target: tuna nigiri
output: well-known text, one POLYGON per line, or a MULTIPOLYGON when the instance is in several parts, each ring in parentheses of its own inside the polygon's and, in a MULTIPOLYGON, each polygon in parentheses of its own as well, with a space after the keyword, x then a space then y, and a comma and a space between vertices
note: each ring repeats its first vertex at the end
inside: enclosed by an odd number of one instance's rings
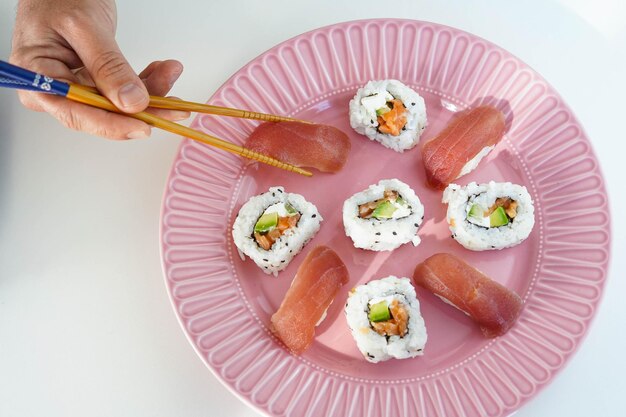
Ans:
POLYGON ((465 112, 452 121, 442 132, 425 144, 422 150, 423 161, 426 172, 428 184, 435 189, 443 189, 455 179, 468 173, 475 169, 479 163, 495 146, 503 137, 505 130, 505 117, 501 111, 491 106, 481 106, 465 112))
POLYGON ((272 329, 275 334, 289 349, 293 354, 300 354, 306 350, 312 342, 315 334, 315 327, 324 317, 327 309, 334 299, 341 287, 349 281, 349 275, 346 266, 333 250, 325 246, 316 246, 306 257, 298 269, 296 275, 277 312, 271 316, 272 329))
POLYGON ((247 140, 246 147, 250 149, 299 167, 308 167, 315 168, 323 172, 335 173, 341 170, 347 160, 351 145, 349 138, 344 132, 332 126, 317 124, 310 124, 298 122, 281 122, 277 123, 269 122, 260 125, 255 129, 247 140))
POLYGON ((479 271, 453 255, 445 253, 441 253, 432 256, 417 266, 414 272, 413 279, 416 284, 427 289, 440 298, 456 307, 465 313, 477 323, 486 337, 496 337, 504 334, 513 326, 522 309, 522 300, 517 294, 489 278, 479 271))

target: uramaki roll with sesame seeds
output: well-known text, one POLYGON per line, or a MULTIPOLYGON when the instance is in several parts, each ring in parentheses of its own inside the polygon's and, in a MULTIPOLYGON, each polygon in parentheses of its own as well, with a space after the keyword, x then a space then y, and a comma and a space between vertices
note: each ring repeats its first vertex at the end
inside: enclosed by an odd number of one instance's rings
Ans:
POLYGON ((358 133, 366 136, 371 140, 379 142, 384 146, 400 153, 414 147, 418 142, 427 122, 425 100, 416 92, 397 80, 380 80, 376 81, 370 81, 356 92, 355 96, 349 103, 350 126, 358 133))
POLYGON ((425 323, 420 312, 420 304, 416 296, 416 292, 409 279, 391 276, 384 278, 370 281, 351 290, 345 308, 345 312, 348 325, 359 349, 367 361, 375 363, 393 358, 404 359, 422 355, 427 339, 427 333, 425 323))
POLYGON ((375 251, 391 251, 405 243, 412 242, 415 247, 421 242, 417 234, 424 217, 424 208, 418 197, 408 185, 397 179, 387 179, 371 186, 367 189, 355 194, 344 202, 343 209, 343 222, 346 235, 351 238, 355 247, 375 251))
POLYGON ((278 272, 286 268, 291 261, 313 237, 320 228, 322 218, 315 205, 305 200, 303 196, 295 193, 286 193, 283 187, 277 186, 262 194, 252 197, 241 208, 233 225, 232 234, 233 240, 238 249, 241 259, 245 260, 245 255, 251 258, 265 273, 277 276, 278 272))
POLYGON ((528 237, 532 230, 535 222, 533 200, 525 187, 507 182, 497 183, 492 181, 484 184, 471 183, 464 187, 452 183, 444 190, 442 202, 448 204, 447 215, 447 221, 453 238, 464 247, 474 251, 495 250, 502 249, 518 245, 528 237))

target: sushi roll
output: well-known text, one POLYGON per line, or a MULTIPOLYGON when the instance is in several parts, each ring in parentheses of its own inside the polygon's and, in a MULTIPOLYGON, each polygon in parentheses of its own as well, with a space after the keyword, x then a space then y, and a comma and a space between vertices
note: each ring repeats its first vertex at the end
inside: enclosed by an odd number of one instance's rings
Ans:
POLYGON ((420 243, 420 238, 416 235, 424 217, 424 208, 419 199, 410 187, 397 179, 388 179, 372 185, 367 189, 354 195, 345 201, 343 207, 343 222, 346 235, 352 239, 355 247, 375 251, 391 251, 405 243, 412 242, 415 247, 420 243))
POLYGON ((232 237, 242 259, 246 260, 244 254, 251 258, 265 273, 277 276, 278 272, 286 268, 290 262, 314 236, 319 229, 322 218, 314 204, 307 201, 300 194, 286 193, 283 187, 270 187, 268 192, 253 197, 241 207, 233 226, 232 237))
POLYGON ((453 238, 463 246, 468 249, 476 251, 502 249, 517 245, 526 239, 532 230, 535 221, 533 201, 525 187, 508 182, 504 183, 491 182, 484 184, 478 184, 473 182, 464 187, 451 183, 444 191, 442 201, 448 204, 447 215, 447 220, 453 238))
POLYGON ((422 355, 427 339, 427 334, 425 324, 420 312, 420 307, 415 290, 408 278, 398 278, 393 275, 385 278, 371 281, 355 288, 350 292, 345 309, 347 321, 358 348, 368 361, 375 363, 393 358, 403 359, 422 355))
POLYGON ((422 97, 417 93, 399 81, 395 80, 382 80, 380 81, 369 81, 364 87, 360 88, 349 104, 350 124, 357 133, 367 136, 371 140, 380 142, 384 146, 401 153, 405 150, 413 148, 418 142, 421 134, 425 128, 427 123, 425 103, 422 97))

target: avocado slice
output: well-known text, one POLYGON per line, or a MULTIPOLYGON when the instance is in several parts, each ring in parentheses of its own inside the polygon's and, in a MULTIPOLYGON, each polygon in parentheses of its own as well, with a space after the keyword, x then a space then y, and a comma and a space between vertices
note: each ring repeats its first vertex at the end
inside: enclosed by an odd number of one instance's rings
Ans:
POLYGON ((471 217, 477 219, 482 219, 484 216, 484 211, 482 207, 478 204, 473 204, 468 213, 468 217, 471 217))
POLYGON ((407 203, 402 197, 398 196, 395 202, 400 205, 402 206, 406 206, 408 205, 407 203))
POLYGON ((381 115, 385 114, 391 110, 387 105, 376 110, 377 117, 378 116, 383 116, 381 115))
POLYGON ((298 212, 290 203, 286 202, 284 205, 286 211, 289 216, 294 216, 292 215, 298 214, 298 212))
POLYGON ((386 219, 391 218, 393 214, 397 209, 390 201, 386 200, 377 205, 371 216, 378 219, 386 219))
POLYGON ((383 300, 371 306, 369 312, 368 317, 371 322, 380 322, 389 320, 391 317, 387 302, 383 300))
POLYGON ((490 227, 498 227, 506 225, 510 222, 503 207, 499 206, 496 210, 494 210, 490 216, 490 227))
POLYGON ((274 212, 272 213, 268 213, 264 214, 259 218, 254 227, 254 232, 261 233, 268 232, 277 226, 278 222, 278 213, 274 212))

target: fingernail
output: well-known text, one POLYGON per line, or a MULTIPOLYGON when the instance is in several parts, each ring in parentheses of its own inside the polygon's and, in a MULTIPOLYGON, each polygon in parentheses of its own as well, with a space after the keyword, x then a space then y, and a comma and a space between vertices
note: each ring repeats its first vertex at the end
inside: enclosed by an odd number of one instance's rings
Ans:
POLYGON ((178 79, 182 73, 183 69, 183 68, 181 65, 178 69, 171 73, 173 74, 170 75, 169 83, 170 89, 173 85, 178 79))
POLYGON ((130 83, 125 85, 119 90, 118 95, 119 100, 123 107, 128 108, 136 106, 143 103, 147 101, 147 96, 144 90, 143 91, 140 87, 133 83, 130 83))
POLYGON ((182 111, 172 111, 172 121, 179 121, 187 119, 191 116, 190 112, 182 111))
POLYGON ((149 137, 151 132, 151 131, 145 132, 147 131, 142 130, 138 131, 130 132, 127 136, 128 139, 144 139, 149 137))

